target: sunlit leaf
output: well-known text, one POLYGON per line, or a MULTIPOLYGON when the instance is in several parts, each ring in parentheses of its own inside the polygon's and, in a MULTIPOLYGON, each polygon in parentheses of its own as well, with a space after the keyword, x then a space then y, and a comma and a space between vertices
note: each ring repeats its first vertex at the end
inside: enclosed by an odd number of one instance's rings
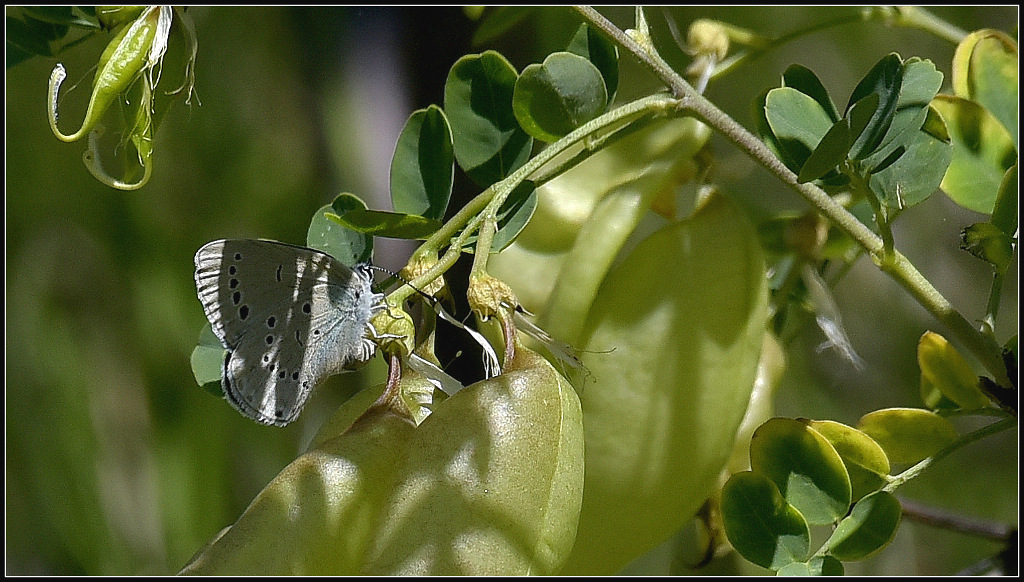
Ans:
POLYGON ((850 475, 853 502, 857 500, 885 484, 890 468, 888 459, 881 447, 865 433, 841 423, 833 421, 820 421, 812 420, 807 423, 828 440, 840 455, 850 475))
POLYGON ((1011 237, 1015 236, 1018 228, 1018 210, 1019 202, 1018 163, 1015 163, 1004 175, 999 188, 999 192, 992 213, 991 222, 1005 234, 1011 237))
POLYGON ((558 52, 548 56, 542 64, 532 64, 525 68, 516 83, 513 99, 513 108, 516 118, 525 131, 535 138, 550 142, 555 141, 604 112, 608 102, 605 82, 600 71, 588 59, 569 52, 558 52))
POLYGON ((750 442, 751 469, 756 473, 769 477, 778 487, 780 492, 787 501, 801 512, 807 522, 814 525, 832 523, 847 513, 851 499, 851 487, 849 475, 840 456, 825 438, 801 421, 785 418, 772 418, 754 432, 750 442))
POLYGON ((1005 172, 1017 162, 1017 154, 1013 139, 1004 127, 986 110, 975 103, 956 97, 940 95, 931 103, 944 120, 953 144, 952 159, 941 183, 942 190, 960 206, 985 214, 991 215, 1005 172))
POLYGON ((617 91, 619 79, 618 54, 618 47, 605 36, 585 24, 582 24, 567 47, 567 51, 581 56, 589 60, 600 72, 605 82, 608 104, 612 103, 617 91))
POLYGON ((988 110, 1011 134, 1014 143, 1019 149, 1018 134, 1019 86, 1018 44, 1010 37, 999 30, 986 29, 972 32, 958 45, 952 64, 952 80, 954 95, 972 100, 988 110))
POLYGON ((891 408, 874 411, 863 416, 858 423, 857 428, 867 434, 881 446, 892 463, 914 463, 934 454, 955 441, 958 435, 950 421, 928 410, 909 408, 891 408))
POLYGON ((355 209, 341 215, 327 213, 327 217, 333 221, 357 232, 375 236, 405 239, 424 239, 441 227, 441 223, 436 220, 416 215, 370 210, 355 209))

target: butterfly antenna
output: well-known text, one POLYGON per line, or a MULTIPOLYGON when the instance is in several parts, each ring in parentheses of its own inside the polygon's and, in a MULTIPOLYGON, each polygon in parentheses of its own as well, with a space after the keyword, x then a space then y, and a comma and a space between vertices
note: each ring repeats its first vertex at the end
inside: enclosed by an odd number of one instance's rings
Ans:
POLYGON ((382 267, 370 264, 366 264, 368 268, 382 272, 402 281, 433 304, 438 302, 438 298, 426 293, 413 285, 406 279, 398 273, 387 268, 382 267))

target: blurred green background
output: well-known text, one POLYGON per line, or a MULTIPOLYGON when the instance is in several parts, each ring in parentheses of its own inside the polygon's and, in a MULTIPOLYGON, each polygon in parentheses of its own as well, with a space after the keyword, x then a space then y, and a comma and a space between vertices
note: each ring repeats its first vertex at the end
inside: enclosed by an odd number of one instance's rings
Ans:
MULTIPOLYGON (((188 359, 205 319, 195 293, 192 256, 202 244, 220 237, 261 237, 302 244, 312 213, 343 190, 359 194, 374 208, 389 209, 387 179, 393 145, 409 113, 442 100, 446 70, 460 55, 496 47, 520 69, 565 45, 580 21, 566 8, 546 8, 484 47, 471 44, 475 25, 460 8, 195 8, 188 9, 199 37, 196 89, 203 105, 173 105, 156 135, 154 177, 139 192, 116 192, 93 179, 82 163, 83 143, 64 144, 54 137, 46 121, 48 77, 57 59, 36 58, 7 69, 6 86, 6 559, 8 574, 164 574, 176 572, 201 545, 236 518, 260 489, 303 448, 326 415, 364 383, 384 379, 380 359, 361 372, 334 378, 317 392, 301 418, 285 429, 259 426, 195 385, 188 359)), ((862 258, 834 292, 854 347, 868 364, 860 373, 832 351, 816 351, 824 336, 813 327, 787 347, 789 367, 778 397, 778 413, 855 422, 862 413, 886 406, 917 406, 916 339, 935 322, 901 289, 862 258)), ((841 103, 869 67, 890 51, 931 59, 947 76, 954 46, 920 31, 858 23, 809 35, 711 84, 707 96, 749 128, 751 100, 764 88, 777 85, 785 66, 798 61, 814 70, 841 103)), ((898 493, 965 515, 1017 525, 1017 437, 1015 431, 978 443, 947 459, 898 493)), ((987 266, 958 250, 960 228, 982 219, 939 194, 902 216, 896 227, 896 244, 969 320, 983 315, 990 276, 987 266)), ((998 550, 995 543, 905 522, 891 548, 847 573, 882 574, 951 574, 998 550)), ((696 8, 650 9, 652 31, 667 60, 681 70, 689 60, 671 40, 666 15, 683 31, 696 17, 717 18, 775 36, 855 8, 696 8)), ((803 209, 805 204, 730 145, 717 140, 715 180, 759 218, 784 208, 803 209)), ((92 67, 108 39, 101 35, 59 56, 69 73, 61 99, 85 102, 92 67)), ((990 27, 1016 32, 1017 6, 936 8, 933 12, 965 30, 990 27)), ((1017 332, 1016 259, 1004 295, 997 331, 1001 342, 1017 332)), ((625 57, 620 102, 658 89, 654 81, 625 57)), ((381 240, 376 263, 401 268, 412 247, 381 240)), ((664 572, 671 560, 664 547, 632 567, 638 573, 664 572)), ((631 24, 632 9, 601 9, 623 28, 631 24)), ((61 119, 65 132, 81 120, 73 115, 61 119)), ((464 179, 456 197, 474 194, 464 179)))

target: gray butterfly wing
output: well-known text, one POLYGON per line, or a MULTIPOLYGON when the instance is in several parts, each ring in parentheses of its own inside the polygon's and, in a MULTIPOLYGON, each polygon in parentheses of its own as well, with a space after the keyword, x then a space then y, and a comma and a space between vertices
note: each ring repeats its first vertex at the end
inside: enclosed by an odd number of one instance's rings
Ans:
POLYGON ((199 250, 195 258, 197 292, 213 330, 227 350, 222 371, 222 384, 227 400, 243 414, 262 423, 284 426, 296 418, 314 388, 326 377, 372 357, 375 346, 365 335, 372 330, 367 321, 382 305, 382 296, 371 291, 372 276, 366 267, 358 266, 354 271, 326 254, 310 249, 268 241, 246 240, 222 240, 209 243, 199 250))

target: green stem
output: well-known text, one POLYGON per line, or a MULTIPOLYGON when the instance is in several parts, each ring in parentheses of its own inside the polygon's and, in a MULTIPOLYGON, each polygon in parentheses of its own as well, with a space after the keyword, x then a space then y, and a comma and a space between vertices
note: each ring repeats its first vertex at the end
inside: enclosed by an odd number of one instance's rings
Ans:
POLYGON ((916 464, 898 475, 894 476, 882 490, 891 492, 919 475, 932 465, 951 453, 971 443, 1015 426, 1017 422, 1016 418, 1008 417, 965 435, 933 455, 916 464))
POLYGON ((679 113, 695 115, 728 139, 737 147, 802 196, 823 215, 865 249, 879 268, 891 276, 943 324, 973 353, 999 385, 1011 386, 1001 355, 1001 350, 992 338, 972 326, 913 265, 907 258, 897 251, 887 254, 883 240, 819 187, 809 183, 797 183, 797 177, 762 142, 736 121, 698 93, 657 55, 642 47, 593 8, 587 7, 575 7, 589 24, 602 31, 614 41, 627 50, 671 88, 673 94, 679 97, 679 113))
POLYGON ((888 217, 883 204, 871 189, 869 184, 856 169, 850 168, 848 164, 844 163, 844 173, 850 178, 852 191, 859 197, 865 198, 871 205, 883 244, 883 261, 890 261, 894 251, 894 240, 888 217))
POLYGON ((915 7, 869 7, 800 29, 792 31, 774 39, 766 38, 751 32, 723 23, 721 25, 732 40, 750 49, 727 59, 718 65, 712 74, 713 78, 730 73, 735 69, 748 63, 779 47, 816 32, 858 22, 880 21, 889 26, 901 26, 923 30, 956 45, 966 36, 966 32, 937 17, 923 8, 915 7))
MULTIPOLYGON (((622 124, 629 123, 651 116, 671 114, 678 109, 679 100, 663 94, 656 94, 628 103, 590 121, 548 146, 513 173, 493 187, 496 193, 485 211, 496 216, 499 208, 504 203, 505 199, 521 182, 539 171, 578 143, 593 136, 598 136, 610 128, 619 129, 622 124)), ((584 158, 574 158, 580 161, 584 158)))
MULTIPOLYGON (((451 243, 447 250, 429 269, 413 279, 408 285, 402 285, 387 297, 388 302, 393 305, 400 305, 403 301, 416 292, 415 289, 425 287, 430 283, 440 277, 452 267, 461 255, 463 246, 467 238, 478 228, 483 217, 482 212, 472 217, 468 222, 465 227, 451 243)), ((476 202, 482 198, 486 199, 485 194, 491 193, 489 189, 470 202, 476 202)), ((463 208, 450 222, 455 222, 456 218, 467 209, 463 208)), ((420 255, 418 250, 415 256, 430 256, 425 254, 420 255)))
POLYGON ((958 44, 967 36, 967 32, 939 18, 924 8, 911 6, 904 6, 896 9, 897 14, 894 23, 903 26, 923 30, 954 44, 958 44))
POLYGON ((656 75, 660 79, 666 83, 674 96, 680 97, 689 92, 694 92, 691 86, 683 79, 655 52, 643 47, 632 38, 605 18, 593 8, 588 6, 575 6, 574 9, 582 15, 588 24, 600 30, 628 50, 656 75))
POLYGON ((472 218, 481 212, 493 198, 494 194, 493 188, 489 188, 475 197, 462 208, 437 231, 428 238, 413 254, 413 259, 423 259, 438 254, 441 249, 450 244, 453 237, 470 222, 472 218))
MULTIPOLYGON (((792 31, 774 39, 765 39, 757 35, 748 35, 757 43, 746 45, 752 47, 748 51, 726 60, 719 65, 712 74, 713 78, 730 73, 735 69, 762 56, 768 52, 810 34, 823 30, 862 21, 866 18, 862 10, 854 13, 844 15, 800 29, 792 31)), ((730 38, 735 38, 739 31, 730 26, 726 25, 730 33, 730 38)))
POLYGON ((1003 275, 998 271, 994 273, 985 316, 983 320, 984 332, 989 335, 994 337, 995 320, 999 309, 1001 294, 1003 283, 1003 275))
POLYGON ((473 280, 474 276, 480 276, 486 272, 487 261, 489 257, 491 247, 496 229, 496 223, 495 216, 490 214, 485 214, 481 227, 480 227, 469 280, 473 280))

